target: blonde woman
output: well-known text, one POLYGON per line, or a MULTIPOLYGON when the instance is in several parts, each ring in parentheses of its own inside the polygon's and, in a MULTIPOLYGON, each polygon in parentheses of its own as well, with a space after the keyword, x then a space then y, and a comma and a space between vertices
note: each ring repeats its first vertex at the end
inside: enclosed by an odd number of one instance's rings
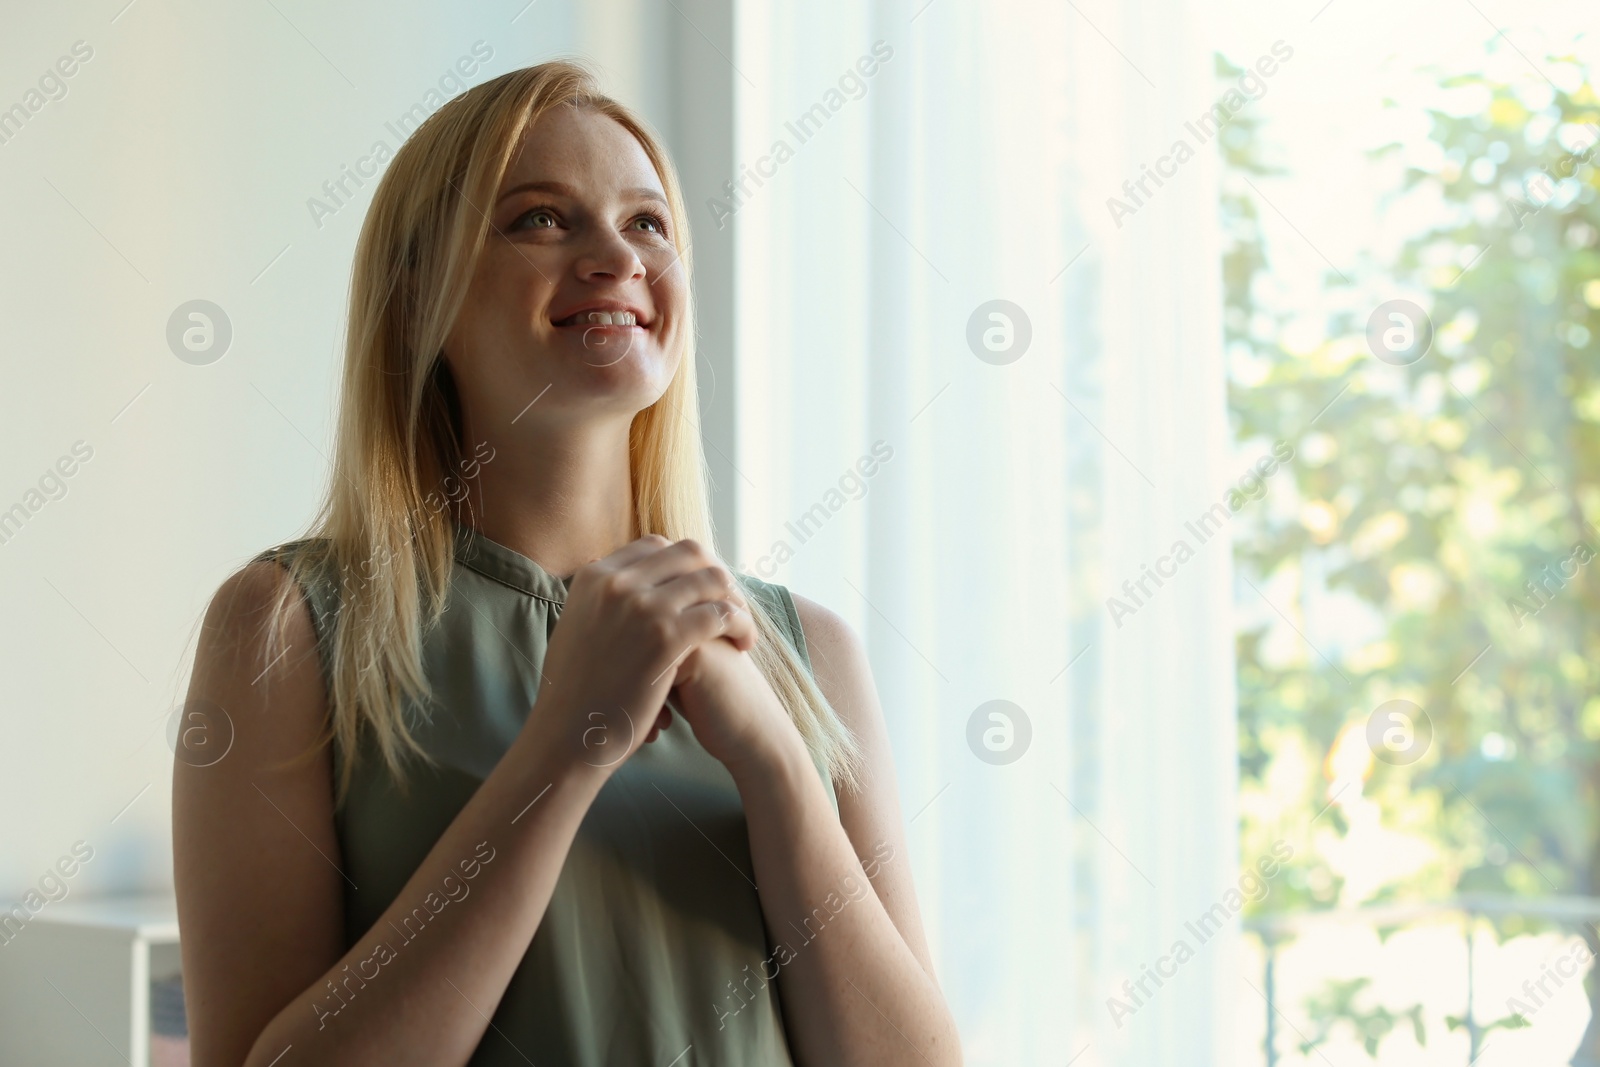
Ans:
POLYGON ((336 456, 327 499, 308 536, 263 553, 226 581, 206 613, 191 684, 184 744, 230 739, 222 758, 178 756, 173 783, 176 877, 193 1060, 197 1067, 339 1064, 735 1065, 960 1064, 959 1037, 933 972, 914 894, 886 729, 860 641, 834 613, 779 586, 732 573, 713 550, 697 416, 690 241, 680 185, 660 142, 632 112, 599 93, 585 68, 560 61, 508 73, 450 100, 403 144, 377 187, 357 245, 336 456))

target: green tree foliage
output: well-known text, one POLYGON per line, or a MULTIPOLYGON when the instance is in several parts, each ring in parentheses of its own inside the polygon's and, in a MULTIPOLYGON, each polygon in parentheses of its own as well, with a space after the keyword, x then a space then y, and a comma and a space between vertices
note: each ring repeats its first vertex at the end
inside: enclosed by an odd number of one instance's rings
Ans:
POLYGON ((1325 1043, 1340 1023, 1353 1027, 1369 1056, 1377 1058, 1379 1043, 1402 1022, 1409 1022, 1416 1042, 1420 1045, 1426 1045, 1426 1035, 1422 1018, 1422 1008, 1419 1003, 1397 1013, 1382 1007, 1368 1009, 1359 1005, 1358 998, 1371 983, 1370 977, 1330 981, 1325 991, 1312 997, 1307 1005, 1314 1027, 1313 1033, 1304 1037, 1298 1045, 1303 1055, 1325 1043))
MULTIPOLYGON (((1508 84, 1477 72, 1450 77, 1441 86, 1479 99, 1466 113, 1431 112, 1430 146, 1388 146, 1378 157, 1407 161, 1394 215, 1415 220, 1395 261, 1347 271, 1351 291, 1414 299, 1428 311, 1435 332, 1431 351, 1408 367, 1375 360, 1365 341, 1371 307, 1330 315, 1326 340, 1313 351, 1290 351, 1281 338, 1288 313, 1262 298, 1270 266, 1256 189, 1270 171, 1253 121, 1237 118, 1223 135, 1226 334, 1234 375, 1229 398, 1240 442, 1288 440, 1297 446, 1289 505, 1260 509, 1236 529, 1236 565, 1259 589, 1287 576, 1301 603, 1281 606, 1295 619, 1310 590, 1369 608, 1382 632, 1358 645, 1324 642, 1298 659, 1269 654, 1274 622, 1238 633, 1241 775, 1246 788, 1261 788, 1286 738, 1322 756, 1385 700, 1401 696, 1422 707, 1433 729, 1429 750, 1414 764, 1375 761, 1363 792, 1383 805, 1385 822, 1431 840, 1438 859, 1377 895, 1412 898, 1470 892, 1535 896, 1600 894, 1600 450, 1600 101, 1586 72, 1557 57, 1540 68, 1575 77, 1508 84)), ((1284 909, 1332 904, 1340 887, 1314 856, 1302 856, 1289 894, 1276 894, 1267 907, 1284 909)), ((1592 1019, 1576 1062, 1600 1062, 1600 1026, 1592 1019)), ((1302 820, 1309 820, 1328 798, 1308 790, 1302 820)), ((1271 833, 1246 816, 1246 841, 1271 833)), ((1600 988, 1590 975, 1591 1007, 1600 1007, 1600 988)), ((1582 932, 1594 952, 1600 944, 1592 925, 1582 932)), ((1502 919, 1503 936, 1528 927, 1502 919)), ((1330 274, 1330 294, 1347 283, 1330 274)))

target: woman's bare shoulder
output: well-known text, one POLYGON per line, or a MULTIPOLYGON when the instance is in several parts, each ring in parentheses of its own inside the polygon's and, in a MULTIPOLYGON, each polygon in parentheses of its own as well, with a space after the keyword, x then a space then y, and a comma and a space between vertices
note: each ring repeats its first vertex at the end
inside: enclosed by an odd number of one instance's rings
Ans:
POLYGON ((267 1023, 341 955, 343 931, 341 857, 334 821, 332 767, 327 745, 320 742, 328 708, 310 609, 296 589, 290 592, 277 642, 269 641, 269 622, 291 577, 277 561, 251 561, 222 582, 206 612, 175 752, 173 783, 174 862, 186 985, 205 992, 188 1007, 195 1062, 241 1062, 267 1023))
POLYGON ((863 643, 848 622, 836 612, 820 603, 789 589, 788 594, 794 604, 819 687, 841 713, 846 713, 829 691, 830 684, 840 690, 839 695, 846 704, 856 705, 861 702, 849 698, 863 695, 851 690, 861 684, 860 670, 867 662, 863 643))

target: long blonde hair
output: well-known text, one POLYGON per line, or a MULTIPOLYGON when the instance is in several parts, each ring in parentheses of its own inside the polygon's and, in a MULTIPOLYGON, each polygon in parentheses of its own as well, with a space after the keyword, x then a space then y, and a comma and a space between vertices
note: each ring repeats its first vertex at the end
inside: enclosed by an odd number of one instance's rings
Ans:
MULTIPOLYGON (((461 414, 442 348, 468 289, 490 227, 486 211, 529 128, 550 108, 569 104, 606 115, 632 133, 652 162, 668 197, 675 243, 686 275, 693 277, 688 217, 676 171, 659 139, 633 111, 599 92, 594 75, 580 63, 563 59, 506 73, 454 97, 420 125, 398 151, 376 188, 355 248, 342 391, 330 484, 306 537, 313 549, 283 559, 295 581, 283 583, 273 607, 267 655, 280 646, 297 585, 329 572, 339 575, 340 602, 331 651, 328 722, 312 753, 333 739, 343 756, 335 794, 341 804, 349 790, 362 737, 368 735, 402 789, 406 752, 433 763, 404 721, 407 701, 430 715, 431 689, 420 662, 424 634, 440 620, 454 562, 451 520, 438 506, 425 506, 430 487, 462 468, 461 414)), ((678 369, 661 399, 636 415, 629 430, 636 537, 651 533, 714 545, 696 387, 694 300, 690 292, 678 369)), ((759 632, 752 658, 789 714, 814 757, 837 783, 859 788, 859 745, 815 684, 759 597, 748 597, 759 632)))

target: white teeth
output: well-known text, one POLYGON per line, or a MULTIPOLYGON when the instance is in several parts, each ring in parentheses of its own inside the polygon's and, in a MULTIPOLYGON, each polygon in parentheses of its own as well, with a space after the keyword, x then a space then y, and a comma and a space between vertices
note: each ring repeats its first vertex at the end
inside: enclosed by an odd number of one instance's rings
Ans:
POLYGON ((592 311, 580 317, 580 322, 585 317, 590 325, 621 325, 632 326, 637 324, 636 316, 632 312, 624 311, 611 312, 601 311, 592 311))

